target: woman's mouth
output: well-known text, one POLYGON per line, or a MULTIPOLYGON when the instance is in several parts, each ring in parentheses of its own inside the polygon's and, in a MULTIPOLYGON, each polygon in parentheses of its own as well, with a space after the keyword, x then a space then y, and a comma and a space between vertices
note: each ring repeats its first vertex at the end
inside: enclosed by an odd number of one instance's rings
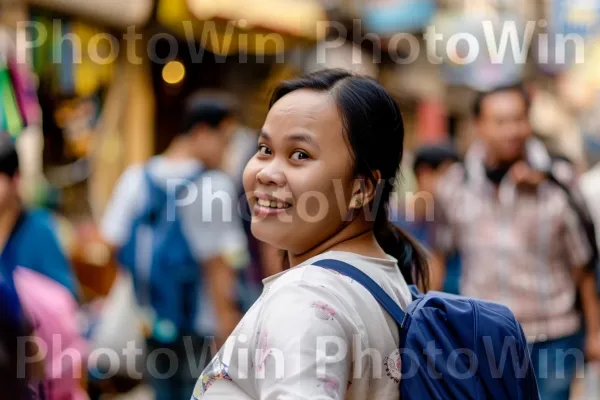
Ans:
POLYGON ((290 203, 279 200, 263 198, 257 198, 253 210, 254 214, 258 216, 266 216, 279 215, 292 207, 290 203))
POLYGON ((291 207, 292 206, 288 203, 280 201, 272 200, 261 199, 257 199, 257 204, 262 207, 264 207, 276 209, 282 209, 291 207))

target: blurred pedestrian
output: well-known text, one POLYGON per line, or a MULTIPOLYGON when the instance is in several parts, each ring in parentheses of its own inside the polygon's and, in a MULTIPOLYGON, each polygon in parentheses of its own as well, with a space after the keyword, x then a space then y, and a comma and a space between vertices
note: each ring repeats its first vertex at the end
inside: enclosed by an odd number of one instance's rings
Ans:
POLYGON ((549 178, 553 176, 576 193, 575 173, 569 164, 552 160, 544 146, 533 137, 528 117, 529 101, 527 94, 520 86, 499 88, 479 95, 473 109, 478 138, 468 151, 463 166, 455 165, 440 179, 436 194, 436 245, 441 258, 458 249, 462 262, 461 294, 502 303, 510 307, 522 325, 530 341, 530 348, 542 399, 568 400, 573 378, 582 361, 584 348, 590 359, 600 359, 599 318, 593 268, 588 268, 593 252, 582 223, 566 192, 549 178), (577 304, 580 297, 583 314, 582 320, 577 304))
MULTIPOLYGON (((409 193, 392 221, 416 239, 429 250, 433 252, 435 243, 434 204, 433 198, 438 181, 452 164, 459 161, 459 157, 451 144, 438 144, 419 147, 415 152, 412 167, 416 182, 416 193, 409 193)), ((456 251, 445 259, 446 271, 443 287, 443 292, 459 294, 460 258, 456 251)))
POLYGON ((2 251, 0 255, 0 268, 5 275, 11 275, 13 270, 18 266, 25 267, 45 275, 59 283, 69 290, 73 296, 78 297, 79 291, 75 276, 70 264, 60 245, 55 233, 49 213, 43 210, 30 210, 23 205, 19 193, 19 159, 17 151, 7 134, 0 134, 0 247, 2 251))
MULTIPOLYGON (((15 309, 22 313, 22 320, 28 322, 23 329, 21 337, 31 336, 31 340, 24 342, 29 349, 42 340, 41 347, 49 350, 46 356, 42 356, 44 350, 36 350, 34 356, 40 360, 27 362, 41 367, 40 381, 34 388, 38 395, 50 400, 55 399, 70 399, 81 398, 81 388, 79 379, 85 366, 85 344, 76 327, 77 302, 79 291, 74 273, 55 235, 54 221, 49 213, 43 210, 30 210, 24 206, 19 195, 19 158, 15 146, 7 136, 0 134, 0 242, 2 246, 0 257, 0 276, 19 297, 13 297, 13 303, 18 302, 15 309), (81 350, 79 360, 74 360, 69 356, 69 362, 50 363, 55 359, 63 359, 59 350, 67 353, 81 350), (54 341, 59 334, 60 342, 54 341)), ((7 303, 7 307, 13 307, 7 303)))
POLYGON ((220 343, 229 335, 241 317, 237 306, 235 288, 237 270, 247 264, 247 242, 236 207, 238 198, 235 186, 229 176, 220 170, 229 139, 237 126, 237 102, 227 95, 215 93, 194 95, 184 104, 182 129, 163 154, 153 157, 144 165, 131 166, 124 172, 116 186, 102 223, 103 236, 113 246, 121 264, 132 273, 138 301, 144 310, 148 353, 158 357, 149 357, 149 378, 157 399, 189 399, 198 371, 211 359, 207 351, 214 347, 213 337, 220 343), (169 353, 177 355, 177 363, 173 365, 169 353))

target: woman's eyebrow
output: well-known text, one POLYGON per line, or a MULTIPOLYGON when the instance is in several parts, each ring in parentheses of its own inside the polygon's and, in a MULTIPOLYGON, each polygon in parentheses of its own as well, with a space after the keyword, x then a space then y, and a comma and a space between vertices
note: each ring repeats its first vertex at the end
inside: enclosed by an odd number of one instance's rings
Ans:
POLYGON ((286 136, 286 140, 290 141, 301 142, 305 143, 318 149, 320 149, 320 147, 316 141, 311 135, 299 133, 296 133, 286 136))
MULTIPOLYGON (((286 141, 298 142, 302 142, 312 146, 316 148, 316 149, 320 149, 320 147, 316 140, 310 135, 301 133, 295 133, 284 136, 286 141)), ((258 135, 259 138, 262 138, 267 141, 271 141, 271 136, 265 132, 261 130, 258 135)))
POLYGON ((265 140, 269 141, 271 138, 267 133, 261 130, 262 131, 259 131, 258 137, 261 138, 265 139, 265 140))

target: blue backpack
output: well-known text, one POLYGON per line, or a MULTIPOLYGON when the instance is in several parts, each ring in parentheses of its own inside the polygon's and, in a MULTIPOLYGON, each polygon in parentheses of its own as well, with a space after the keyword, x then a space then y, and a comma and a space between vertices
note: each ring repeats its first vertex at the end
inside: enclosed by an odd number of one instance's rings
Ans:
POLYGON ((405 399, 434 400, 509 399, 514 400, 539 399, 538 387, 529 354, 526 339, 521 326, 507 307, 494 303, 438 292, 420 293, 414 285, 410 287, 414 299, 405 313, 387 293, 362 271, 339 260, 328 259, 317 261, 314 265, 333 270, 351 278, 365 287, 398 324, 400 341, 400 397, 405 399))
MULTIPOLYGON (((119 251, 119 262, 131 272, 138 302, 147 315, 152 338, 162 343, 171 343, 183 334, 188 334, 193 331, 197 307, 197 299, 201 284, 199 265, 192 253, 182 229, 181 217, 177 211, 174 201, 187 189, 184 185, 179 186, 173 193, 169 193, 164 186, 155 182, 146 167, 144 173, 147 192, 146 204, 132 222, 129 238, 119 251)), ((189 182, 196 182, 206 170, 200 170, 187 178, 189 182)))

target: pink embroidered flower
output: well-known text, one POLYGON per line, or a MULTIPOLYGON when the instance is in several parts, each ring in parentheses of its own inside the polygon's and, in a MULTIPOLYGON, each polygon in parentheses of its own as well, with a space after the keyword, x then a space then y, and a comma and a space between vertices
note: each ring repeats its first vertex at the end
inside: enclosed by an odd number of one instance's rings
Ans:
POLYGON ((319 301, 312 303, 312 307, 315 308, 315 313, 317 317, 318 318, 324 320, 333 320, 334 316, 336 315, 336 311, 330 306, 320 301, 319 301))
POLYGON ((401 359, 399 350, 395 350, 389 357, 385 358, 384 362, 386 369, 387 375, 397 383, 399 383, 402 375, 401 370, 401 359))
POLYGON ((258 355, 258 365, 255 367, 259 370, 263 369, 267 358, 271 352, 272 344, 272 340, 269 339, 268 331, 263 331, 258 333, 257 338, 256 348, 258 355))
POLYGON ((340 386, 338 381, 335 379, 331 377, 324 377, 326 378, 321 378, 319 379, 320 383, 319 386, 323 388, 323 389, 327 395, 328 396, 334 398, 338 394, 340 386))

